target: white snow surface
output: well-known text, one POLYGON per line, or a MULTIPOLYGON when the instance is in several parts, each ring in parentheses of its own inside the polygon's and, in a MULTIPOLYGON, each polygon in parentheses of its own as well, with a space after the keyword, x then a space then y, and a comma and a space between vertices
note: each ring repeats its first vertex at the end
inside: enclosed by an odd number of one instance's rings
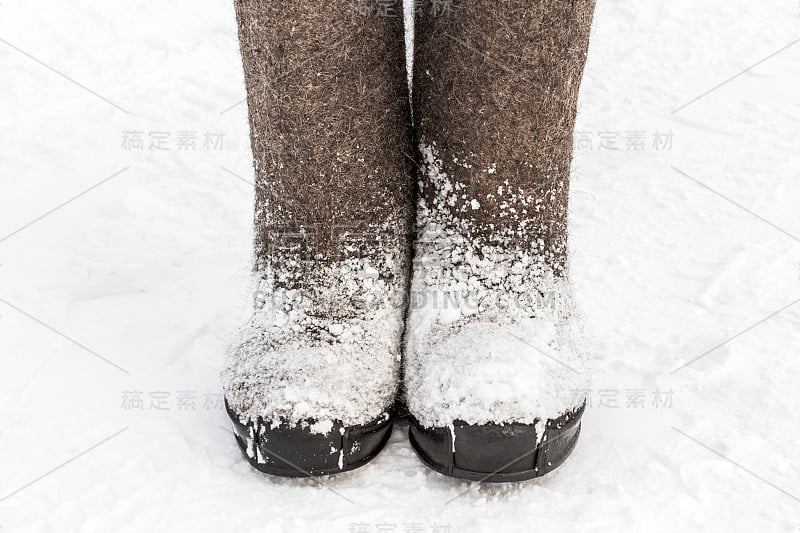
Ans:
POLYGON ((399 427, 383 453, 364 469, 323 480, 274 479, 255 473, 238 452, 225 412, 205 395, 222 391, 219 374, 248 300, 253 191, 245 105, 243 84, 232 3, 225 1, 130 2, 9 0, 0 3, 0 118, 0 532, 121 532, 374 531, 387 524, 396 530, 461 531, 797 531, 800 524, 800 357, 800 306, 800 251, 797 206, 800 201, 800 69, 800 46, 792 45, 680 111, 672 111, 795 41, 800 35, 800 7, 789 0, 599 1, 581 100, 571 195, 571 273, 577 305, 585 314, 594 374, 579 444, 571 458, 552 475, 531 482, 497 486, 446 479, 420 464, 399 427), (123 150, 122 131, 144 131, 145 150, 123 150), (148 150, 152 131, 171 131, 172 150, 148 150), (180 130, 199 131, 196 151, 174 148, 180 130), (203 150, 203 131, 224 131, 223 150, 203 150), (626 131, 645 131, 644 150, 626 150, 626 131), (652 149, 655 131, 674 133, 672 150, 652 149), (617 151, 597 148, 603 132, 618 132, 617 151), (671 404, 652 404, 655 391, 672 391, 671 404), (128 169, 44 217, 39 218, 122 169, 128 169), (61 73, 121 107, 124 112, 62 77, 61 73), (625 405, 641 391, 645 404, 625 405))

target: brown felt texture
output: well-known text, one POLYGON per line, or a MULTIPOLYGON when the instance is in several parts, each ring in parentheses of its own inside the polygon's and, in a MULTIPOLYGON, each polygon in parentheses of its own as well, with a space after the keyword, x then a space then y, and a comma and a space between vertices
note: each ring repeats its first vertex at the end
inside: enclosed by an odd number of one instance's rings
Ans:
MULTIPOLYGON (((405 69, 402 6, 397 0, 394 16, 357 13, 351 0, 280 0, 236 0, 235 4, 245 76, 256 181, 255 229, 256 271, 269 267, 287 268, 290 260, 298 259, 297 274, 291 284, 302 285, 304 278, 313 282, 313 270, 343 257, 342 238, 375 242, 372 225, 392 221, 392 236, 380 236, 381 243, 406 241, 413 210, 411 195, 413 149, 409 141, 410 121, 405 69)), ((368 245, 346 253, 357 256, 377 253, 374 247, 368 245)))
POLYGON ((425 0, 417 6, 414 88, 415 135, 435 144, 449 178, 464 184, 467 197, 478 199, 482 209, 458 213, 459 204, 453 207, 453 213, 469 220, 475 240, 489 244, 500 231, 520 229, 519 248, 532 247, 558 271, 566 259, 568 188, 577 100, 585 61, 595 0, 504 0, 500 2, 456 0, 448 2, 425 0), (542 200, 543 207, 539 212, 501 217, 499 186, 542 200), (453 162, 455 158, 470 165, 472 169, 453 162), (496 173, 485 171, 495 165, 496 173))

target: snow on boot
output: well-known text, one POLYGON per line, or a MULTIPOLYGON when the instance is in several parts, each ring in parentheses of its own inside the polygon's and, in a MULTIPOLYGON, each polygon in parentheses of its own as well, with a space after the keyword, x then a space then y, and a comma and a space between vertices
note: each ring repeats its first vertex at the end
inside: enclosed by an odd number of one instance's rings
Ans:
POLYGON ((414 113, 421 169, 414 265, 404 373, 406 402, 411 415, 410 440, 423 461, 441 473, 465 479, 500 482, 523 480, 545 475, 564 461, 577 443, 584 402, 586 352, 581 343, 567 273, 567 201, 577 98, 587 51, 594 0, 509 0, 487 7, 481 3, 455 0, 442 9, 441 2, 424 1, 417 7, 414 88, 414 113))
POLYGON ((367 463, 381 450, 391 432, 398 377, 410 258, 408 240, 413 208, 410 173, 409 110, 404 62, 402 17, 377 16, 353 11, 350 0, 288 2, 241 0, 235 2, 247 90, 256 183, 255 230, 255 295, 252 315, 228 359, 223 375, 226 402, 239 445, 254 468, 270 474, 295 477, 332 474, 353 469, 367 463))

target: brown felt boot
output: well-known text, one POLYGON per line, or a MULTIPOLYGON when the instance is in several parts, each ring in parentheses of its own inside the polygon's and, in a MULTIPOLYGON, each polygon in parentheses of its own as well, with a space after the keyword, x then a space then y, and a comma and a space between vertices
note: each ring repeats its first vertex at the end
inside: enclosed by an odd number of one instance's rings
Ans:
POLYGON ((585 387, 582 367, 585 357, 575 319, 567 273, 567 203, 576 105, 586 54, 595 0, 508 0, 496 3, 455 0, 448 3, 425 1, 417 8, 414 83, 414 113, 421 171, 410 319, 408 325, 405 382, 407 405, 413 417, 409 436, 422 459, 439 472, 459 477, 490 481, 522 480, 546 474, 566 459, 576 443, 583 400, 576 392, 585 387))
POLYGON ((358 11, 350 0, 317 1, 237 0, 235 4, 246 83, 256 182, 255 231, 255 277, 258 285, 253 314, 229 360, 224 376, 226 400, 239 443, 253 466, 270 474, 296 476, 331 474, 356 468, 374 457, 390 434, 398 377, 409 262, 408 232, 412 213, 408 106, 405 70, 402 7, 397 0, 394 17, 358 11))

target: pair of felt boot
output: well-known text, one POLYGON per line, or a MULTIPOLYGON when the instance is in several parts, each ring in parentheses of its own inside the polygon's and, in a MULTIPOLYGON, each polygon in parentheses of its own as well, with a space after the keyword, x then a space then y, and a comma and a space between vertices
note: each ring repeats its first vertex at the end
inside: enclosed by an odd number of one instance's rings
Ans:
POLYGON ((565 461, 577 442, 583 405, 585 355, 575 318, 567 270, 567 201, 576 103, 587 49, 594 0, 508 0, 492 6, 477 2, 416 2, 412 107, 406 81, 403 17, 400 2, 392 12, 355 8, 350 0, 284 2, 237 0, 236 9, 247 90, 256 179, 254 296, 252 314, 223 372, 226 403, 238 443, 253 466, 269 474, 298 477, 333 474, 357 468, 374 458, 388 440, 396 416, 408 417, 410 441, 424 463, 445 474, 473 480, 512 481, 542 476, 565 461))

